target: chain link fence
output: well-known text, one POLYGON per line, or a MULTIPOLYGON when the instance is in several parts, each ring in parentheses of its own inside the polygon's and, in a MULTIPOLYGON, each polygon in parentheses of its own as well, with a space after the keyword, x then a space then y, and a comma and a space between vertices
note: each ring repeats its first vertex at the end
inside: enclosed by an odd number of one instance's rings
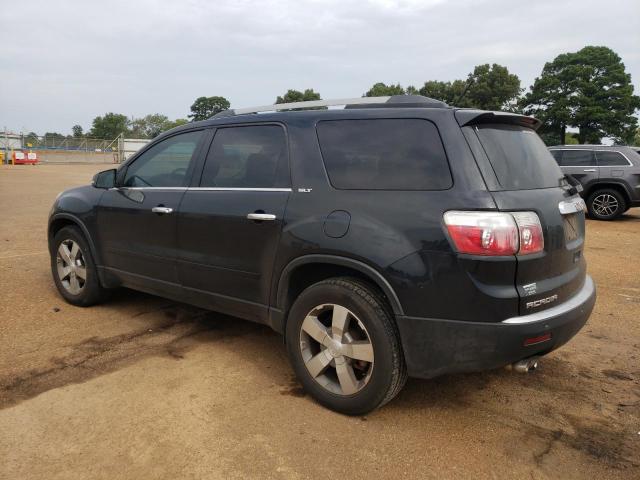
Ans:
POLYGON ((4 163, 10 163, 14 151, 35 152, 39 162, 46 163, 121 163, 131 156, 151 140, 145 139, 128 139, 121 135, 113 139, 102 139, 87 137, 67 137, 60 135, 46 135, 40 136, 32 134, 16 134, 5 132, 0 132, 0 152, 3 153, 4 163))

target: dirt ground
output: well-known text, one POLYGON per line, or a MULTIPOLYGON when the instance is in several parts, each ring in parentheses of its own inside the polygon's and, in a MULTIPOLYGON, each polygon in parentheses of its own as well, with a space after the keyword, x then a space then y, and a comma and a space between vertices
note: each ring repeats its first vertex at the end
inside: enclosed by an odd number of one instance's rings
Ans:
POLYGON ((633 209, 617 222, 588 222, 586 256, 600 296, 588 325, 570 343, 542 360, 538 371, 527 375, 501 370, 479 374, 455 375, 428 381, 412 380, 393 402, 366 417, 350 418, 329 411, 312 402, 294 379, 281 338, 268 328, 132 291, 119 291, 110 303, 87 309, 72 307, 60 299, 51 280, 45 235, 47 214, 58 191, 88 182, 94 172, 106 166, 72 165, 0 166, 0 378, 0 479, 137 478, 423 478, 640 478, 640 209, 633 209))

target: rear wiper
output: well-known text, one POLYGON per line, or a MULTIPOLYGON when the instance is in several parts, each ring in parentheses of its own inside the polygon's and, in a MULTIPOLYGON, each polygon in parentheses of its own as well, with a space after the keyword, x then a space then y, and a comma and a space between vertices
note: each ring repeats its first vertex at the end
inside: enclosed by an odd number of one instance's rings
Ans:
POLYGON ((576 178, 569 174, 567 174, 563 177, 567 180, 567 183, 571 186, 568 190, 569 194, 571 195, 575 195, 580 193, 584 190, 582 185, 576 178))

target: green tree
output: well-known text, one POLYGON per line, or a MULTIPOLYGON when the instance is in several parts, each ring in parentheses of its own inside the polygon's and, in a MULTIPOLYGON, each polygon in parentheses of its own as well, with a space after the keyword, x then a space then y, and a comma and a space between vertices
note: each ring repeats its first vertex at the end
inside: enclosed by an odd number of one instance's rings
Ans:
POLYGON ((469 74, 467 81, 467 88, 462 98, 467 99, 471 107, 486 110, 514 110, 517 106, 517 100, 521 93, 520 80, 517 75, 509 73, 508 68, 495 63, 491 65, 485 64, 476 66, 473 72, 469 74))
POLYGON ((498 64, 483 64, 475 67, 473 71, 468 75, 466 80, 440 81, 427 81, 418 91, 422 95, 443 101, 450 105, 465 108, 476 108, 486 110, 516 110, 517 100, 521 92, 520 81, 517 75, 509 73, 507 68, 498 64))
POLYGON ((129 122, 129 128, 127 134, 130 138, 149 138, 146 133, 146 122, 144 117, 138 118, 133 118, 133 116, 129 122))
POLYGON ((23 146, 26 147, 30 148, 29 145, 34 146, 38 145, 40 142, 38 135, 34 132, 30 132, 24 136, 23 139, 23 146))
POLYGON ((579 141, 576 133, 567 132, 566 134, 565 132, 564 144, 567 145, 575 145, 579 144, 579 141))
POLYGON ((316 92, 312 89, 305 89, 304 92, 299 91, 290 89, 282 96, 278 96, 275 103, 277 104, 298 102, 307 101, 321 100, 321 96, 320 93, 316 92))
POLYGON ((547 144, 562 144, 566 134, 566 129, 571 123, 575 110, 572 98, 573 87, 572 83, 577 75, 577 67, 573 61, 573 54, 561 54, 552 61, 545 64, 540 77, 535 78, 533 85, 521 101, 521 105, 525 114, 534 116, 544 123, 538 131, 547 144))
POLYGON ((168 130, 188 123, 190 122, 186 119, 182 118, 179 118, 173 121, 169 121, 167 125, 166 126, 166 130, 168 130))
MULTIPOLYGON (((367 97, 387 96, 400 95, 404 95, 408 93, 399 83, 395 85, 392 84, 388 85, 382 82, 377 82, 362 96, 367 97)), ((414 87, 408 87, 413 91, 415 92, 414 87)))
POLYGON ((633 145, 636 146, 640 147, 640 128, 637 128, 636 131, 633 142, 633 145))
POLYGON ((524 112, 535 116, 543 122, 541 132, 546 142, 555 143, 564 138, 568 126, 579 128, 578 139, 580 143, 599 143, 603 137, 608 136, 620 143, 632 143, 639 122, 633 114, 640 106, 640 97, 634 95, 630 74, 626 73, 624 65, 618 55, 607 47, 586 46, 578 52, 561 54, 551 62, 545 64, 540 77, 536 78, 533 85, 521 102, 524 112))
POLYGON ((588 142, 599 143, 600 139, 605 136, 613 137, 617 143, 632 143, 638 124, 637 118, 633 115, 636 109, 640 108, 640 97, 633 94, 634 90, 630 74, 626 73, 624 65, 618 55, 609 48, 588 46, 576 53, 576 62, 580 67, 577 79, 577 94, 574 98, 576 105, 575 117, 573 121, 574 125, 579 128, 579 141, 583 143, 588 142))
POLYGON ((66 138, 65 135, 62 134, 57 132, 47 132, 43 135, 46 137, 51 138, 58 140, 64 139, 66 138))
POLYGON ((171 123, 168 117, 161 114, 157 113, 155 114, 149 114, 144 117, 145 125, 145 130, 144 132, 147 138, 153 138, 165 131, 171 128, 171 123))
POLYGON ((428 81, 418 90, 419 94, 428 97, 445 102, 450 105, 454 105, 457 107, 471 107, 468 98, 464 98, 467 85, 465 81, 461 80, 454 80, 453 82, 447 81, 428 81))
POLYGON ((205 97, 203 96, 196 99, 190 108, 191 112, 188 116, 192 121, 197 121, 209 119, 214 115, 230 108, 230 103, 226 98, 219 96, 205 97))
POLYGON ((113 139, 122 133, 127 133, 130 122, 128 118, 124 115, 110 112, 104 115, 94 118, 90 135, 92 137, 104 139, 113 139))
POLYGON ((188 123, 188 119, 177 119, 174 121, 169 120, 167 116, 160 114, 150 114, 140 118, 135 118, 130 121, 130 128, 128 134, 129 135, 134 138, 154 138, 160 134, 177 126, 188 123))
POLYGON ((72 131, 73 137, 78 138, 79 138, 83 136, 83 128, 81 125, 77 124, 72 127, 72 131))

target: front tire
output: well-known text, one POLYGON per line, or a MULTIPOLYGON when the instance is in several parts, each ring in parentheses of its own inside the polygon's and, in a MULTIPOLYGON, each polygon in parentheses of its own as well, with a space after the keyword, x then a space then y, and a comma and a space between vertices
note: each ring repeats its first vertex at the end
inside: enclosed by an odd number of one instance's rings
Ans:
POLYGON ((627 208, 625 199, 617 190, 611 189, 600 189, 592 193, 587 200, 587 205, 590 217, 599 220, 614 220, 623 214, 627 208))
POLYGON ((296 299, 290 311, 286 328, 286 337, 289 356, 296 375, 308 393, 321 404, 335 411, 350 415, 362 415, 382 406, 397 395, 406 382, 407 374, 398 333, 384 298, 368 284, 354 278, 333 278, 310 286, 296 299))
POLYGON ((101 286, 96 267, 87 242, 83 234, 77 227, 67 226, 58 231, 54 237, 51 255, 51 268, 54 281, 60 294, 68 303, 78 306, 87 307, 104 301, 108 296, 108 291, 101 286))

